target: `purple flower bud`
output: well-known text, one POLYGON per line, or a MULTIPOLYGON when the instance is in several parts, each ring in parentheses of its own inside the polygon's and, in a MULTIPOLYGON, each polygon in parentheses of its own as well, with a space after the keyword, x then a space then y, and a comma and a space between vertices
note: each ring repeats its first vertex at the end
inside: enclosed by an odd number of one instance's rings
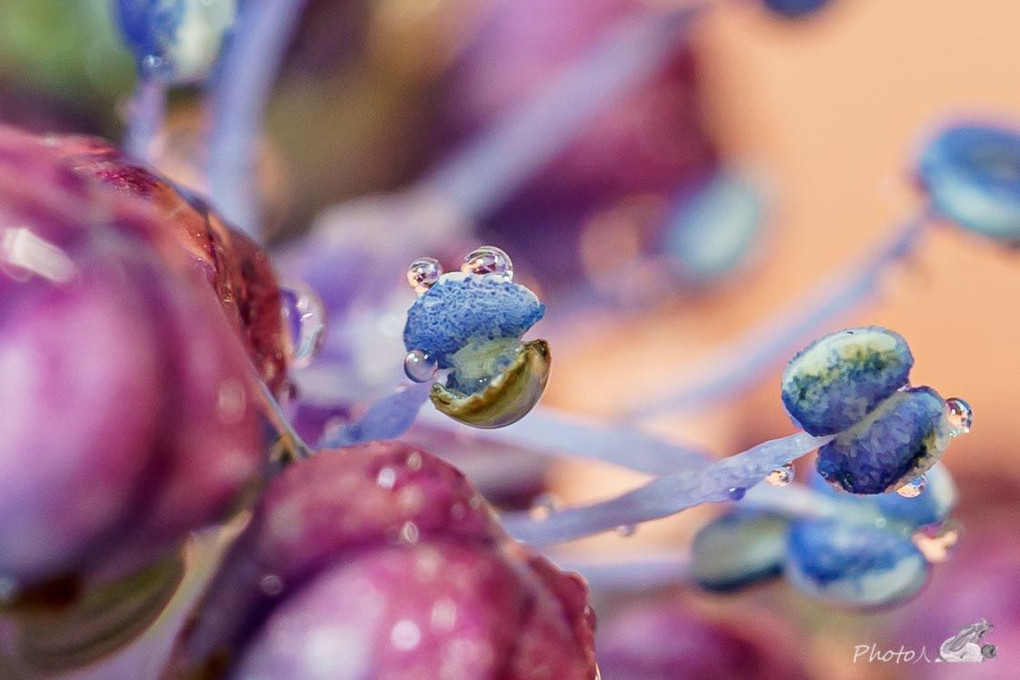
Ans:
POLYGON ((591 615, 581 579, 563 573, 508 540, 483 499, 456 469, 428 454, 393 441, 320 452, 313 458, 292 465, 271 483, 250 524, 220 568, 191 627, 182 636, 170 668, 176 675, 227 667, 235 677, 305 677, 324 672, 331 678, 388 677, 488 677, 498 670, 513 678, 549 677, 590 678, 594 671, 591 615))
POLYGON ((14 583, 13 599, 24 589, 68 574, 93 580, 112 580, 177 547, 191 531, 224 518, 265 463, 257 439, 255 394, 245 352, 204 281, 154 245, 155 236, 168 230, 148 204, 108 190, 65 164, 54 149, 59 143, 0 127, 0 360, 5 376, 0 402, 5 440, 0 463, 0 574, 14 583))

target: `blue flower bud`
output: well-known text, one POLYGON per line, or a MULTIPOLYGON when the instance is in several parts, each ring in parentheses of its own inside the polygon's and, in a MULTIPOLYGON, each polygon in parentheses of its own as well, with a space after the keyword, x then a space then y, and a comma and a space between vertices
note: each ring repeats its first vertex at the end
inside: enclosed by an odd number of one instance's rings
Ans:
POLYGON ((914 360, 906 342, 898 333, 876 326, 839 331, 821 337, 800 352, 790 361, 782 376, 782 401, 791 417, 808 433, 819 436, 839 433, 855 425, 885 399, 906 384, 914 360))
POLYGON ((237 0, 118 0, 117 4, 119 21, 124 40, 135 56, 139 73, 144 78, 176 83, 186 83, 204 80, 215 62, 225 35, 233 25, 236 15, 237 0))
POLYGON ((734 590, 781 574, 785 560, 788 525, 787 521, 777 516, 752 513, 735 512, 720 517, 705 525, 696 535, 692 544, 692 575, 701 586, 709 590, 724 591, 734 590))
POLYGON ((798 19, 809 15, 817 11, 826 5, 831 0, 763 0, 766 7, 788 19, 798 19))
POLYGON ((453 354, 477 341, 508 339, 518 339, 545 314, 545 307, 530 290, 499 275, 479 275, 454 272, 443 276, 414 302, 409 310, 404 331, 404 342, 408 351, 421 350, 437 361, 440 368, 451 368, 454 364, 453 354))
POLYGON ((819 449, 817 464, 818 471, 828 481, 856 494, 878 494, 895 489, 904 483, 924 473, 939 459, 954 432, 945 415, 945 401, 928 386, 900 391, 889 397, 859 423, 819 449))
POLYGON ((1020 245, 1020 132, 1002 127, 974 123, 954 125, 944 130, 928 144, 919 161, 917 172, 929 195, 932 207, 936 212, 968 229, 1012 245, 1020 245))
POLYGON ((909 537, 877 528, 843 523, 833 520, 803 520, 792 523, 789 534, 786 576, 792 585, 806 594, 840 604, 866 606, 888 605, 898 602, 916 593, 925 584, 929 565, 909 537))

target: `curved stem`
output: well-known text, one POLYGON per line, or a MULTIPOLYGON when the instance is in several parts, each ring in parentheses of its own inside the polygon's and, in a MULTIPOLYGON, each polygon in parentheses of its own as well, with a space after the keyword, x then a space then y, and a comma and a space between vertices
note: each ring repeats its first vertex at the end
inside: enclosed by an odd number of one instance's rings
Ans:
POLYGON ((208 194, 219 212, 236 226, 252 236, 257 236, 259 229, 259 203, 255 177, 258 142, 261 137, 266 106, 285 51, 302 10, 305 0, 246 0, 240 12, 230 41, 222 57, 211 97, 211 127, 209 135, 208 194))
POLYGON ((846 267, 818 286, 812 286, 809 293, 783 313, 768 318, 733 341, 720 346, 709 356, 699 360, 698 365, 708 367, 693 376, 681 390, 631 410, 626 415, 627 420, 641 419, 703 405, 726 397, 752 384, 807 338, 823 330, 875 291, 888 267, 906 256, 916 247, 928 219, 927 212, 901 225, 892 236, 878 245, 860 260, 846 267))
POLYGON ((511 426, 492 430, 478 430, 458 423, 435 411, 426 411, 420 418, 431 426, 449 431, 468 432, 475 438, 533 450, 552 455, 565 455, 582 459, 596 460, 652 475, 660 475, 700 468, 711 462, 710 454, 700 449, 672 443, 634 428, 619 426, 604 426, 547 408, 539 408, 511 426))
POLYGON ((571 540, 623 526, 635 525, 675 514, 685 509, 705 502, 730 500, 733 489, 746 490, 761 481, 772 470, 810 452, 830 441, 833 437, 815 437, 802 432, 784 438, 767 441, 739 454, 719 461, 697 471, 684 471, 657 478, 644 486, 613 499, 589 505, 560 510, 543 520, 534 520, 525 513, 506 515, 503 526, 518 540, 535 545, 547 545, 571 540))
POLYGON ((710 3, 704 0, 679 9, 651 13, 621 26, 574 65, 518 108, 510 112, 489 131, 456 153, 420 182, 423 188, 447 199, 457 206, 465 219, 475 219, 489 213, 569 142, 583 126, 609 104, 638 84, 675 53, 682 40, 677 34, 678 29, 710 3))
POLYGON ((139 78, 130 103, 126 130, 123 145, 124 151, 132 158, 150 164, 153 159, 153 146, 164 124, 167 88, 166 84, 156 79, 139 78))

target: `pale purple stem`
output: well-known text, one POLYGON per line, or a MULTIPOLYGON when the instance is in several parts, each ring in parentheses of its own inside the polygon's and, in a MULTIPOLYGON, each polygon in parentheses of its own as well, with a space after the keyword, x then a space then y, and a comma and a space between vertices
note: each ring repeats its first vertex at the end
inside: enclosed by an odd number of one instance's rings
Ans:
POLYGON ((421 418, 431 426, 447 430, 470 432, 474 438, 491 441, 553 455, 565 455, 582 459, 597 460, 652 475, 660 475, 702 467, 712 460, 708 452, 692 447, 672 443, 634 428, 619 426, 604 426, 546 408, 541 408, 534 411, 518 422, 503 428, 491 430, 479 430, 460 424, 437 412, 431 411, 422 414, 421 418))
POLYGON ((636 420, 703 406, 731 395, 753 384, 787 357, 808 339, 825 330, 831 323, 845 315, 875 291, 889 266, 905 257, 913 250, 924 230, 928 217, 925 213, 901 225, 890 238, 882 242, 860 260, 841 270, 820 285, 812 286, 809 293, 783 313, 768 318, 733 341, 720 346, 697 363, 705 369, 693 375, 680 390, 632 409, 624 416, 629 420, 636 420))
POLYGON ((165 83, 157 79, 139 78, 130 102, 123 147, 127 155, 136 160, 146 163, 152 163, 153 159, 154 144, 160 133, 164 124, 167 87, 165 83))
POLYGON ((371 441, 396 438, 405 433, 413 423, 421 407, 428 399, 432 383, 416 383, 402 387, 374 403, 358 420, 343 427, 336 431, 324 434, 317 448, 333 448, 371 441))
POLYGON ((211 122, 208 157, 208 194, 218 211, 232 223, 252 236, 258 236, 260 224, 259 200, 256 179, 256 167, 259 143, 263 131, 265 110, 287 46, 306 0, 246 0, 242 6, 230 40, 222 56, 210 99, 211 122))
POLYGON ((616 527, 636 525, 644 522, 669 516, 704 502, 730 501, 734 489, 746 490, 763 480, 769 472, 824 445, 834 437, 816 437, 800 432, 784 438, 767 441, 739 454, 723 459, 697 471, 684 471, 660 477, 639 488, 612 499, 590 505, 559 510, 542 520, 533 519, 526 512, 503 516, 504 527, 517 539, 533 545, 545 545, 563 542, 610 530, 616 527))
POLYGON ((592 590, 615 590, 638 591, 667 587, 690 581, 690 570, 689 555, 685 552, 676 551, 664 552, 629 558, 625 561, 589 560, 551 558, 561 569, 578 573, 583 576, 592 590))
POLYGON ((456 205, 464 219, 477 219, 491 211, 575 137, 578 131, 608 105, 646 79, 676 51, 683 41, 678 32, 685 22, 698 14, 708 2, 697 2, 680 9, 650 13, 619 26, 609 37, 519 108, 510 112, 487 133, 455 154, 419 183, 425 190, 439 195, 456 205))

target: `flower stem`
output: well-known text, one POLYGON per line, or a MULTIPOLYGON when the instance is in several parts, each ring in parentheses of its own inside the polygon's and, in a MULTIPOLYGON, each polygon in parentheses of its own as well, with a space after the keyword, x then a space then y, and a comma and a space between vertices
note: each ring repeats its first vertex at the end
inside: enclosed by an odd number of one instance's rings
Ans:
POLYGON ((534 520, 525 513, 504 516, 504 526, 518 540, 535 545, 545 545, 572 540, 618 527, 638 524, 672 515, 690 507, 706 502, 730 500, 734 490, 746 490, 758 483, 772 470, 814 450, 831 440, 832 436, 816 437, 800 432, 784 438, 767 441, 739 454, 716 462, 699 470, 678 472, 660 477, 639 488, 612 499, 590 505, 564 509, 542 520, 534 520))
POLYGON ((256 159, 264 121, 265 110, 287 46, 306 0, 246 0, 241 9, 231 38, 222 57, 213 89, 210 95, 211 127, 209 135, 208 192, 219 212, 236 226, 252 236, 257 236, 260 228, 259 200, 256 182, 256 159))
POLYGON ((879 244, 858 261, 841 270, 820 285, 811 287, 811 291, 782 314, 768 318, 733 341, 720 346, 708 357, 699 359, 698 364, 707 368, 694 374, 682 389, 632 409, 626 415, 627 420, 639 420, 686 409, 700 407, 727 397, 753 384, 807 338, 817 334, 873 293, 890 266, 901 260, 914 250, 929 220, 926 212, 898 227, 891 237, 879 244))
POLYGON ((123 146, 126 153, 134 159, 147 163, 153 163, 154 145, 164 124, 167 91, 166 84, 157 79, 139 78, 135 91, 131 99, 123 146))
POLYGON ((634 87, 666 61, 683 42, 677 30, 701 11, 708 2, 699 1, 678 9, 650 13, 620 26, 604 41, 520 107, 510 112, 488 132, 456 153, 421 181, 422 186, 456 204, 465 219, 475 219, 489 213, 575 137, 577 131, 609 104, 634 87))

